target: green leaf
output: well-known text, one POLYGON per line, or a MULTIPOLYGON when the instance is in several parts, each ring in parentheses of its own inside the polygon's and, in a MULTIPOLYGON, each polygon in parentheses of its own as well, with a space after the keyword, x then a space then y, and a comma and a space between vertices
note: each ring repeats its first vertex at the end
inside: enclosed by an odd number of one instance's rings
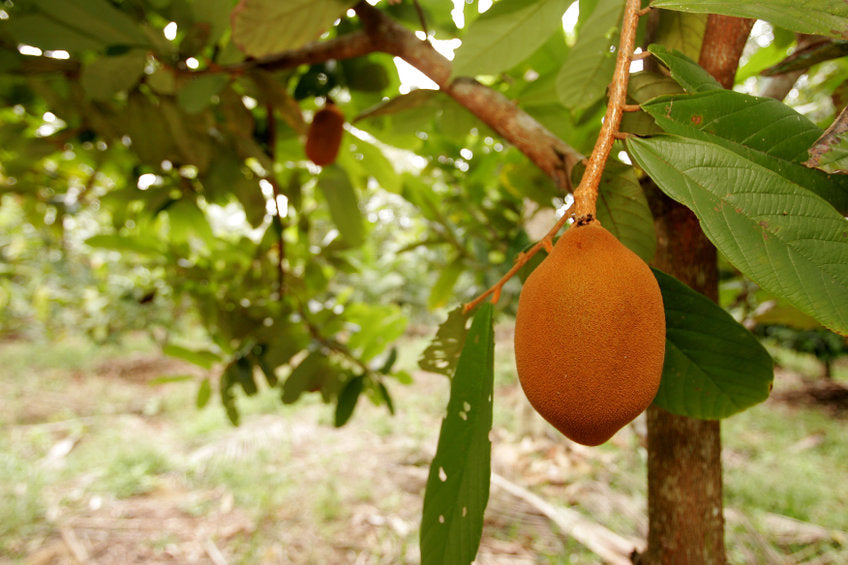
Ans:
POLYGON ((340 427, 345 425, 352 415, 364 387, 364 376, 358 376, 349 380, 342 389, 338 396, 334 419, 334 423, 335 427, 340 427))
POLYGON ((192 381, 196 378, 194 375, 186 375, 175 374, 171 375, 165 375, 153 378, 146 382, 148 385, 155 386, 166 384, 183 382, 192 381))
POLYGON ((513 67, 528 57, 541 47, 554 32, 561 29, 561 19, 572 0, 536 0, 532 1, 510 0, 502 0, 495 4, 468 27, 462 38, 462 45, 456 50, 453 68, 453 76, 473 76, 483 74, 497 74, 513 67))
POLYGON ((351 0, 289 0, 282 2, 275 0, 241 0, 231 14, 233 40, 244 53, 250 56, 257 57, 299 48, 308 42, 313 41, 330 28, 335 20, 343 16, 346 10, 356 2, 351 0))
POLYGON ((436 454, 431 464, 425 492, 420 537, 421 565, 468 564, 474 560, 482 533, 484 512, 489 498, 491 443, 489 436, 492 424, 493 366, 494 341, 492 321, 493 317, 493 306, 486 302, 476 313, 453 378, 446 416, 442 422, 436 454))
POLYGON ((229 363, 223 372, 228 382, 233 384, 238 383, 249 397, 256 394, 258 390, 253 374, 253 366, 249 359, 241 355, 237 355, 234 360, 229 363))
POLYGON ((642 106, 665 131, 719 144, 819 195, 843 213, 848 211, 848 178, 829 176, 801 165, 801 161, 807 158, 807 149, 822 132, 805 117, 778 101, 770 98, 759 98, 728 90, 721 90, 688 95, 657 98, 642 106))
POLYGON ((699 56, 707 21, 707 14, 693 14, 670 11, 660 11, 659 24, 653 41, 664 46, 668 49, 678 51, 691 58, 695 58, 699 56))
POLYGON ((232 364, 222 373, 219 383, 219 392, 221 400, 228 418, 233 425, 238 426, 240 421, 240 415, 235 400, 235 396, 233 388, 237 381, 237 372, 230 368, 232 364))
POLYGON ((398 306, 392 304, 376 305, 360 303, 354 303, 345 308, 345 319, 349 323, 359 328, 351 334, 346 345, 361 360, 365 362, 369 361, 384 351, 386 346, 403 335, 406 329, 408 321, 398 306))
POLYGON ((147 57, 144 51, 136 49, 121 55, 109 57, 100 57, 91 61, 83 66, 80 78, 80 82, 88 97, 94 100, 103 101, 111 99, 115 94, 133 89, 143 75, 147 57))
POLYGON ((195 404, 198 409, 204 408, 208 403, 211 397, 212 390, 210 380, 207 378, 201 381, 198 388, 196 395, 195 404))
POLYGON ((616 54, 609 49, 612 45, 616 46, 623 6, 623 0, 598 0, 597 4, 580 29, 576 43, 567 55, 557 76, 557 93, 562 104, 571 109, 586 109, 596 102, 604 98, 614 70, 616 54))
POLYGON ((432 310, 440 308, 446 305, 453 295, 453 290, 456 283, 464 268, 464 262, 460 259, 456 259, 443 267, 439 273, 435 283, 432 288, 428 300, 428 307, 432 310))
POLYGON ((446 320, 439 327, 432 341, 422 353, 418 361, 421 370, 452 376, 466 339, 468 318, 463 312, 463 307, 459 306, 449 312, 446 320))
POLYGON ((648 139, 630 138, 626 145, 633 157, 667 195, 688 207, 696 214, 707 237, 737 268, 768 292, 784 299, 836 331, 848 334, 848 222, 829 204, 811 192, 740 154, 716 144, 700 140, 665 135, 648 139))
POLYGON ((806 0, 802 2, 795 0, 771 0, 767 2, 751 0, 652 0, 652 7, 696 13, 711 13, 746 18, 762 19, 779 26, 796 32, 848 39, 848 4, 829 0, 806 0))
POLYGON ((123 236, 115 234, 102 234, 93 236, 85 240, 86 245, 97 248, 113 250, 123 252, 134 252, 142 255, 155 256, 162 254, 165 250, 159 239, 152 238, 147 238, 123 236))
POLYGON ((39 9, 40 13, 25 14, 14 17, 14 25, 10 27, 10 32, 17 41, 46 50, 62 50, 77 51, 102 48, 108 46, 150 47, 150 43, 141 28, 125 13, 106 0, 65 0, 58 2, 51 0, 29 0, 39 9))
POLYGON ((320 388, 325 376, 330 369, 325 356, 318 352, 311 352, 308 356, 304 358, 292 372, 284 383, 281 397, 284 404, 291 404, 297 401, 303 392, 312 391, 320 388))
POLYGON ((184 360, 208 370, 212 368, 217 363, 221 361, 221 357, 217 353, 204 349, 191 349, 173 344, 166 344, 163 348, 163 353, 169 356, 184 360))
POLYGON ((318 186, 329 206, 330 214, 342 237, 350 246, 359 247, 364 241, 364 226, 358 203, 358 197, 345 170, 335 165, 324 167, 318 178, 318 186))
POLYGON ((180 88, 177 94, 177 100, 181 108, 191 114, 195 114, 207 108, 212 101, 213 97, 217 95, 226 87, 230 80, 228 76, 224 74, 210 74, 193 78, 180 88))
POLYGON ((669 70, 673 78, 688 92, 702 92, 712 90, 723 90, 721 84, 707 71, 682 52, 676 50, 670 51, 662 45, 652 43, 648 48, 649 52, 659 59, 669 70))
POLYGON ((733 319, 731 315, 709 299, 667 274, 654 270, 663 297, 666 319, 666 351, 661 384, 653 404, 675 414, 703 419, 719 419, 727 417, 765 400, 769 394, 773 377, 773 363, 770 356, 753 334, 733 319))
POLYGON ((395 415, 395 410, 393 401, 387 388, 384 383, 381 381, 377 383, 377 390, 379 395, 382 400, 386 405, 391 415, 395 415))
POLYGON ((381 102, 363 111, 352 120, 352 124, 360 120, 383 116, 387 116, 402 112, 419 109, 423 107, 438 107, 442 95, 439 90, 425 89, 415 89, 408 93, 397 96, 381 102))

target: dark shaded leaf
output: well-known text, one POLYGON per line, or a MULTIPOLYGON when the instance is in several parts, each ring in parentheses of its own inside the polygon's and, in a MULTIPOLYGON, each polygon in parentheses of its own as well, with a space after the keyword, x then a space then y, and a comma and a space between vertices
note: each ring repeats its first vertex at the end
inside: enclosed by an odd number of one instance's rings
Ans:
POLYGON ((357 376, 349 380, 342 389, 338 396, 334 419, 334 426, 339 427, 345 425, 352 415, 360 395, 364 387, 364 376, 357 376))
POLYGON ((719 419, 727 417, 765 400, 770 392, 773 375, 773 363, 769 354, 752 334, 728 313, 709 299, 667 274, 653 270, 662 292, 666 318, 666 351, 661 384, 653 403, 674 414, 703 419, 719 419))

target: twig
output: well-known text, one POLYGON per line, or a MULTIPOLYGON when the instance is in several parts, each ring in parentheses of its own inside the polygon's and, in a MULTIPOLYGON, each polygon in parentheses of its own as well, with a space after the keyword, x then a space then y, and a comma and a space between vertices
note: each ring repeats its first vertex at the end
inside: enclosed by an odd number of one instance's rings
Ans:
POLYGON ((562 531, 606 561, 614 565, 631 565, 630 556, 634 550, 639 548, 641 544, 635 540, 626 538, 589 519, 578 512, 571 509, 552 505, 539 496, 493 472, 491 478, 492 484, 531 505, 554 523, 562 531))
POLYGON ((614 133, 618 130, 626 100, 627 89, 629 80, 629 69, 635 45, 636 30, 638 23, 640 7, 640 0, 627 0, 624 14, 616 64, 610 91, 607 109, 599 135, 580 183, 574 192, 576 218, 578 224, 590 221, 595 217, 598 188, 605 164, 614 143, 614 133))
POLYGON ((413 0, 413 3, 417 12, 421 25, 423 33, 424 33, 425 41, 429 42, 429 34, 424 13, 420 5, 418 0, 413 0))
MULTIPOLYGON (((608 106, 602 127, 580 183, 574 191, 576 223, 580 225, 595 221, 598 188, 605 165, 615 141, 623 112, 627 109, 626 96, 629 79, 629 67, 633 57, 638 20, 641 14, 639 0, 627 0, 625 8, 616 65, 610 89, 608 106)), ((544 237, 527 251, 518 256, 513 266, 497 283, 463 307, 463 311, 467 313, 491 295, 495 304, 504 284, 543 247, 549 250, 552 246, 553 237, 573 215, 565 213, 544 237)))

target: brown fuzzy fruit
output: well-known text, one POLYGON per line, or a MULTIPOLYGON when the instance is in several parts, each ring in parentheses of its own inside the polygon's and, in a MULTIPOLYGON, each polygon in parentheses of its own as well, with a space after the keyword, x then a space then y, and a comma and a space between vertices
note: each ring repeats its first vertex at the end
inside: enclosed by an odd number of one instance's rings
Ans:
POLYGON ((325 166, 334 162, 338 153, 344 130, 343 126, 345 122, 344 116, 335 104, 329 103, 314 114, 308 133, 305 148, 306 155, 315 165, 325 166))
POLYGON ((550 254, 528 277, 521 291, 515 325, 515 352, 518 375, 524 392, 534 409, 568 438, 585 445, 600 445, 642 412, 652 401, 659 387, 665 352, 665 319, 662 298, 658 284, 648 265, 596 222, 568 229, 558 241, 550 254))

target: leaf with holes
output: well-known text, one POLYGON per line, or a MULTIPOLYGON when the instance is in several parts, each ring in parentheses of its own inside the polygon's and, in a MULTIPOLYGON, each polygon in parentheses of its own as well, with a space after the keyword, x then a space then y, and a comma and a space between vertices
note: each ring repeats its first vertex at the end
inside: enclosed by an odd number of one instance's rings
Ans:
POLYGON ((475 315, 452 381, 447 413, 442 422, 437 450, 430 467, 424 500, 420 537, 421 565, 466 564, 473 562, 482 533, 484 511, 488 501, 490 481, 492 408, 494 340, 493 331, 493 305, 486 303, 480 307, 475 315))
POLYGON ((800 185, 724 146, 702 140, 664 135, 647 139, 631 138, 627 141, 628 150, 640 167, 644 169, 664 192, 693 211, 698 218, 705 234, 733 265, 768 292, 784 299, 837 332, 848 334, 848 221, 828 203, 800 185))
POLYGON ((768 396, 773 378, 773 362, 768 353, 754 336, 728 313, 709 299, 667 274, 653 270, 662 292, 666 318, 666 353, 661 384, 653 404, 675 414, 703 419, 717 419, 724 418, 765 400, 768 396))
POLYGON ((466 322, 467 318, 463 311, 463 307, 459 306, 449 312, 446 320, 439 327, 432 341, 420 356, 418 363, 422 370, 442 374, 449 376, 453 375, 458 360, 465 343, 467 332, 466 322))

